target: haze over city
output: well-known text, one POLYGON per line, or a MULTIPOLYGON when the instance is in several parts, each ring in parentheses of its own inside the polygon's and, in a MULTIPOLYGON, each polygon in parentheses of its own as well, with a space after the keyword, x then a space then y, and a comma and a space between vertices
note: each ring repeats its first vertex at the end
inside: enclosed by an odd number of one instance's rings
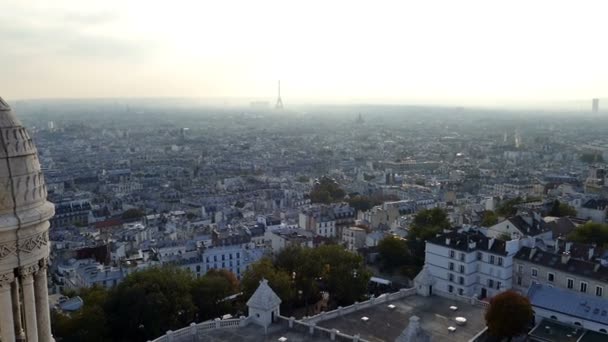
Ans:
POLYGON ((371 2, 335 1, 175 1, 171 2, 123 1, 39 1, 3 0, 0 21, 2 84, 3 96, 8 99, 53 98, 184 97, 189 98, 275 100, 277 79, 283 80, 283 91, 289 103, 349 103, 508 106, 528 106, 580 108, 592 98, 608 95, 608 47, 605 42, 605 15, 608 5, 601 1, 375 1, 371 2))

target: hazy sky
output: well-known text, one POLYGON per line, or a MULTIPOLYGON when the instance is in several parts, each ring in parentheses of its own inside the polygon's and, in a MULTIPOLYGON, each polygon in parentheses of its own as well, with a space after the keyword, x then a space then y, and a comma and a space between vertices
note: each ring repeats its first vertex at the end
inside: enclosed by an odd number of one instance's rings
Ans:
POLYGON ((450 0, 446 1, 338 1, 334 0, 278 1, 249 0, 171 1, 0 0, 0 95, 7 99, 62 97, 125 97, 154 96, 205 97, 243 97, 275 100, 276 80, 282 79, 284 103, 309 100, 327 102, 337 101, 469 104, 518 101, 559 101, 608 96, 608 1, 491 1, 450 0))

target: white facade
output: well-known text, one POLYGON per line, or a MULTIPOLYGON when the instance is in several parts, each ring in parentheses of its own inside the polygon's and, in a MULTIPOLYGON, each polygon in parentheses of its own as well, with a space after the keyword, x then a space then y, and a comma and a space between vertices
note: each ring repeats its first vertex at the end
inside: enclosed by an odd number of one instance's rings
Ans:
MULTIPOLYGON (((425 264, 436 281, 434 286, 437 290, 468 297, 475 296, 479 298, 491 297, 512 287, 512 275, 513 255, 518 251, 518 240, 507 241, 507 250, 511 252, 507 256, 477 248, 473 242, 469 251, 458 250, 449 246, 438 245, 428 242, 426 243, 425 264)), ((493 238, 488 240, 493 242, 493 238)))
POLYGON ((360 248, 364 247, 366 243, 366 237, 367 233, 364 229, 356 227, 349 227, 343 229, 342 236, 342 242, 346 245, 346 249, 350 251, 356 252, 360 248))

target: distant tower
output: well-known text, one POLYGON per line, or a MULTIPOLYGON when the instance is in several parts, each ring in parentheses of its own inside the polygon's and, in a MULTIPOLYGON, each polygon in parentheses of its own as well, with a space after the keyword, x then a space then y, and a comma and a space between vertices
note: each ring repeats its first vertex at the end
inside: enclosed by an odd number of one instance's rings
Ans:
POLYGON ((363 124, 364 122, 364 120, 360 112, 359 114, 356 122, 359 124, 363 124))
POLYGON ((598 113, 599 111, 599 100, 598 98, 594 98, 593 100, 592 98, 592 112, 594 113, 598 113))
POLYGON ((278 82, 278 96, 277 101, 275 107, 277 109, 283 109, 283 103, 281 97, 281 92, 280 79, 278 82))

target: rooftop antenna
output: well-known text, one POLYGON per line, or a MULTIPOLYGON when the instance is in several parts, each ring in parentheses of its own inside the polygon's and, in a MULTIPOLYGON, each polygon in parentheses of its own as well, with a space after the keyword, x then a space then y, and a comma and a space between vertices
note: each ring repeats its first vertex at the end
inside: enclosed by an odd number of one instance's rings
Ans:
POLYGON ((281 92, 280 79, 278 82, 278 96, 277 101, 275 107, 277 109, 283 109, 283 103, 281 97, 281 92))

